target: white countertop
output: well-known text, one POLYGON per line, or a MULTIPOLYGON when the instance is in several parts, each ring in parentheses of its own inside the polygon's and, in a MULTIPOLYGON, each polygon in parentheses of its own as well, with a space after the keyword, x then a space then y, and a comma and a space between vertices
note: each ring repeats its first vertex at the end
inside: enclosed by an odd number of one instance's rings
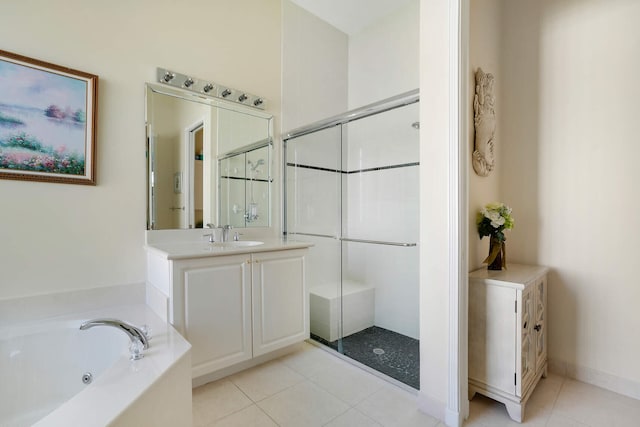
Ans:
POLYGON ((147 243, 145 248, 148 252, 153 253, 169 260, 197 258, 253 253, 307 248, 314 245, 312 243, 303 241, 268 238, 267 239, 257 238, 256 241, 264 242, 263 244, 252 246, 225 246, 215 243, 210 243, 206 241, 188 241, 147 243))
POLYGON ((549 272, 549 270, 546 266, 527 265, 508 263, 507 265, 507 269, 501 270, 489 270, 485 267, 475 270, 469 274, 469 279, 489 280, 499 282, 505 282, 525 284, 549 272))

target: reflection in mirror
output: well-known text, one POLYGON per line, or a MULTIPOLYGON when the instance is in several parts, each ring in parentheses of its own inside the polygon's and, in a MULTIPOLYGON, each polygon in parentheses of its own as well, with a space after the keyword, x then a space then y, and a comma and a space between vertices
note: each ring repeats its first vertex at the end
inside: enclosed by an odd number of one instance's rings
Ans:
POLYGON ((202 228, 210 224, 240 227, 262 227, 270 225, 270 170, 272 131, 272 119, 271 115, 242 106, 197 95, 180 89, 147 83, 146 109, 148 164, 148 230, 202 228), (247 185, 230 186, 222 181, 218 158, 244 157, 243 162, 252 161, 252 169, 246 165, 233 165, 242 174, 234 178, 247 185), (240 215, 229 215, 228 201, 238 199, 237 208, 240 215), (260 152, 262 157, 253 160, 253 151, 260 152), (225 191, 224 196, 216 190, 220 187, 225 191), (253 211, 245 217, 249 206, 253 211), (264 162, 257 166, 261 158, 264 162))
POLYGON ((271 141, 263 141, 248 147, 244 151, 231 153, 221 158, 219 162, 220 180, 220 219, 222 223, 231 225, 235 227, 251 227, 268 226, 269 222, 270 204, 270 189, 271 141))

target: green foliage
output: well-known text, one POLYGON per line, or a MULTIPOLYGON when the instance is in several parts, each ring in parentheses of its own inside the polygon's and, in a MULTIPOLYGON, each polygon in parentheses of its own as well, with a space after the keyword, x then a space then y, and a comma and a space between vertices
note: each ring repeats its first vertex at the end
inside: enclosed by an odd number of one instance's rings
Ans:
POLYGON ((10 136, 3 145, 7 147, 12 147, 21 148, 29 150, 42 152, 45 151, 41 143, 34 137, 23 132, 18 134, 10 136))
POLYGON ((511 229, 514 227, 514 221, 512 215, 511 216, 512 209, 502 203, 489 203, 477 213, 476 222, 480 239, 486 236, 490 236, 495 237, 498 241, 502 242, 506 240, 504 233, 504 230, 511 229))
POLYGON ((11 126, 9 127, 24 125, 25 123, 19 119, 12 117, 4 115, 0 112, 0 126, 4 125, 5 126, 11 126))
POLYGON ((73 115, 73 121, 77 122, 78 123, 84 123, 86 120, 86 116, 83 110, 77 110, 73 115))

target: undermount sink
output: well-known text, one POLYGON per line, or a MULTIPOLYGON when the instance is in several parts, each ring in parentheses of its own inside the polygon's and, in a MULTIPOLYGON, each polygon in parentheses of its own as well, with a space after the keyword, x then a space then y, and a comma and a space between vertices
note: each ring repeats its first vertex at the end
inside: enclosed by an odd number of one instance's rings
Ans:
POLYGON ((246 240, 242 241, 235 241, 219 242, 211 243, 212 246, 231 247, 247 247, 256 246, 264 244, 264 242, 260 241, 251 241, 246 240))

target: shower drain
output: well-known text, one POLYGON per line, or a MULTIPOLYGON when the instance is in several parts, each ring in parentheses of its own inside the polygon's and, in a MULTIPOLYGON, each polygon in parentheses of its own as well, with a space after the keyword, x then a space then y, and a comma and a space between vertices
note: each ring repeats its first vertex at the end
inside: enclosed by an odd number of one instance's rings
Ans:
POLYGON ((379 355, 385 354, 385 351, 383 349, 379 348, 374 348, 373 351, 374 354, 379 355))

